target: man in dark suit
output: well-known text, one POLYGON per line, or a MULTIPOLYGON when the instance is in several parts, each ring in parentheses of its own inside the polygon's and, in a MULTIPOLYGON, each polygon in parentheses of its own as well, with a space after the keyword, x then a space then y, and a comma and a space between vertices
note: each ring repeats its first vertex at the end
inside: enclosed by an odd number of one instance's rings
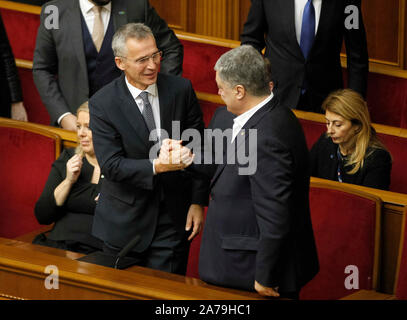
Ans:
POLYGON ((152 31, 146 25, 133 23, 121 27, 114 36, 112 45, 117 66, 124 74, 97 92, 90 100, 90 127, 92 131, 95 151, 104 179, 93 222, 93 234, 105 242, 105 251, 115 254, 135 237, 142 237, 131 253, 131 257, 140 265, 165 271, 185 274, 189 244, 187 240, 191 240, 200 230, 203 217, 203 207, 207 202, 207 186, 184 171, 175 171, 186 167, 181 163, 188 154, 178 153, 179 163, 165 162, 161 157, 157 157, 159 142, 166 138, 180 140, 180 134, 187 129, 194 129, 201 134, 204 127, 201 111, 190 81, 183 78, 159 73, 161 52, 157 47, 152 31), (155 135, 161 129, 161 134, 155 135))
POLYGON ((308 193, 309 189, 309 172, 307 147, 300 123, 290 109, 280 105, 279 101, 270 94, 269 77, 264 60, 260 53, 250 46, 241 46, 224 54, 215 65, 216 79, 221 97, 225 101, 227 109, 219 109, 212 119, 210 127, 225 130, 232 125, 232 133, 229 139, 230 148, 224 148, 223 164, 219 164, 211 181, 210 192, 211 196, 201 244, 199 264, 199 273, 202 280, 218 285, 249 290, 257 290, 261 295, 297 298, 301 287, 315 276, 318 270, 318 260, 310 217, 308 193))
POLYGON ((251 8, 241 36, 241 44, 250 44, 260 51, 265 47, 265 55, 271 63, 274 85, 274 92, 282 104, 288 107, 322 113, 321 106, 323 101, 330 92, 343 87, 342 71, 340 59, 340 54, 343 41, 345 41, 347 57, 348 81, 348 87, 366 96, 368 68, 368 58, 366 36, 361 11, 361 0, 252 0, 251 8))
POLYGON ((56 0, 47 3, 43 6, 41 14, 41 21, 37 37, 33 63, 33 77, 41 98, 51 116, 51 125, 59 125, 63 128, 70 130, 76 130, 76 109, 99 89, 121 75, 121 71, 115 66, 111 43, 114 32, 121 26, 130 22, 139 22, 147 24, 153 31, 156 38, 158 47, 163 51, 163 60, 160 72, 178 75, 182 74, 183 48, 173 32, 159 16, 147 0, 56 0), (56 11, 58 19, 52 19, 56 11))

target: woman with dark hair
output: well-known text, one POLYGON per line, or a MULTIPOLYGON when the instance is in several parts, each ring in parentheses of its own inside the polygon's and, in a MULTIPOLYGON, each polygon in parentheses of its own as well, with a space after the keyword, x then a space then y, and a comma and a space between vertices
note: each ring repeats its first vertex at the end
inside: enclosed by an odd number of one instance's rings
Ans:
POLYGON ((10 117, 15 120, 27 121, 28 120, 26 111, 22 101, 22 92, 16 65, 1 15, 0 16, 0 88, 2 88, 0 91, 0 117, 10 117))
POLYGON ((33 243, 84 253, 88 253, 102 249, 102 242, 91 235, 92 223, 101 183, 100 169, 94 151, 91 131, 89 127, 89 110, 87 101, 77 110, 77 131, 79 142, 78 148, 66 149, 54 163, 44 189, 35 207, 35 215, 40 224, 54 224, 53 228, 49 234, 40 234, 34 239, 33 243))
POLYGON ((385 190, 389 190, 392 162, 391 156, 384 146, 379 140, 371 123, 367 105, 361 95, 350 89, 343 89, 332 93, 327 97, 322 106, 325 113, 327 132, 323 134, 311 149, 311 175, 316 177, 385 190))

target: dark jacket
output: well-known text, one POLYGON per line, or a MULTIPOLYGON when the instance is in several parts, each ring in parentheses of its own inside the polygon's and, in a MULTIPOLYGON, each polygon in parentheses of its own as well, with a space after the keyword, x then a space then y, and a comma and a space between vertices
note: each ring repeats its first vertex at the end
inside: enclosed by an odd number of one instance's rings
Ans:
MULTIPOLYGON (((273 100, 256 112, 245 125, 238 137, 245 131, 243 141, 236 140, 237 154, 242 156, 244 150, 252 156, 257 155, 252 164, 257 169, 247 175, 242 174, 245 165, 237 160, 235 164, 230 160, 227 165, 219 164, 211 182, 211 196, 201 244, 199 264, 199 273, 202 280, 218 285, 249 290, 254 290, 254 280, 267 287, 279 287, 280 292, 292 292, 297 291, 316 275, 319 269, 317 254, 310 217, 308 193, 309 185, 308 151, 300 124, 292 112, 278 103, 277 98, 273 100), (257 144, 249 138, 250 133, 247 129, 257 130, 257 144)), ((220 109, 214 114, 210 127, 225 129, 225 125, 233 122, 225 109, 220 109)))
POLYGON ((343 182, 353 184, 385 190, 389 190, 391 174, 392 162, 390 153, 383 149, 376 149, 368 148, 367 155, 364 160, 364 165, 353 175, 347 174, 353 168, 345 165, 344 161, 339 161, 337 151, 339 146, 331 141, 333 140, 325 135, 325 132, 313 146, 310 153, 311 171, 311 175, 320 178, 338 181, 338 162, 340 165, 340 170, 343 182))
MULTIPOLYGON (((92 234, 116 247, 123 247, 137 235, 141 235, 141 240, 133 251, 141 252, 148 248, 153 238, 156 229, 159 213, 164 209, 169 214, 180 238, 184 237, 187 212, 191 204, 207 205, 207 189, 187 171, 168 172, 154 175, 151 157, 155 158, 157 153, 150 154, 155 144, 149 140, 149 134, 143 117, 125 82, 124 74, 100 90, 90 99, 90 127, 92 131, 95 150, 102 173, 105 177, 95 214, 92 234)), ((204 127, 201 110, 190 81, 180 77, 158 74, 157 85, 160 109, 161 129, 166 131, 171 139, 177 139, 177 129, 172 130, 177 124, 173 121, 179 121, 179 134, 188 129, 196 129, 201 135, 204 127)))
POLYGON ((242 44, 250 44, 260 51, 265 47, 266 49, 265 55, 271 62, 271 74, 276 85, 274 92, 282 104, 292 108, 297 107, 304 81, 306 81, 311 103, 307 111, 322 112, 320 108, 322 102, 330 92, 343 87, 342 72, 340 57, 343 41, 345 42, 347 57, 348 79, 348 87, 365 96, 366 92, 368 69, 368 59, 366 35, 361 12, 361 0, 336 0, 322 1, 321 14, 317 33, 307 61, 304 57, 296 36, 295 23, 295 11, 294 0, 253 0, 250 11, 241 36, 242 44), (349 15, 345 13, 345 9, 350 5, 356 6, 359 11, 359 28, 348 30, 345 26, 345 20, 349 15))
POLYGON ((5 117, 10 117, 10 104, 15 102, 19 102, 23 100, 21 87, 17 69, 12 51, 2 19, 0 14, 0 89, 0 116, 5 117))
POLYGON ((57 206, 55 201, 54 192, 56 188, 66 177, 66 162, 75 154, 74 149, 66 149, 54 163, 43 191, 35 206, 35 215, 40 224, 46 225, 55 223, 53 229, 47 238, 54 241, 71 242, 77 242, 97 248, 101 248, 102 243, 91 235, 91 231, 94 212, 96 207, 96 203, 95 199, 99 193, 102 180, 102 177, 97 185, 90 182, 93 174, 94 167, 84 157, 82 169, 77 181, 73 186, 63 206, 57 206))

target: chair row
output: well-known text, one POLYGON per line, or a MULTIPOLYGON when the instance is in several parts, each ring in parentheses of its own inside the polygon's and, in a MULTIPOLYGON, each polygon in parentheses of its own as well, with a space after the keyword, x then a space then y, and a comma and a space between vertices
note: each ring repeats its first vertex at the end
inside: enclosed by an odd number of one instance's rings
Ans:
MULTIPOLYGON (((310 187, 310 202, 311 216, 320 264, 320 272, 301 290, 300 299, 309 300, 336 300, 347 296, 360 290, 380 290, 380 279, 382 263, 382 245, 383 241, 382 222, 382 200, 375 195, 353 189, 338 183, 333 183, 319 179, 312 179, 310 187)), ((407 283, 406 279, 407 271, 407 238, 403 235, 404 246, 402 260, 399 269, 398 276, 397 297, 401 299, 407 299, 407 283)), ((199 278, 198 268, 201 237, 200 235, 192 241, 190 252, 187 272, 187 276, 199 278)))
MULTIPOLYGON (((374 189, 353 186, 325 180, 312 178, 310 189, 310 198, 311 216, 315 234, 321 269, 320 273, 304 289, 301 295, 302 299, 338 299, 348 295, 357 289, 378 289, 380 281, 380 268, 383 263, 381 252, 382 244, 386 242, 383 230, 383 205, 381 196, 374 193, 374 189), (355 285, 355 278, 359 285, 355 285)), ((0 156, 0 177, 6 187, 0 197, 0 237, 14 238, 39 229, 40 225, 36 221, 33 212, 33 207, 42 190, 53 162, 60 153, 61 135, 72 144, 75 138, 73 133, 51 127, 0 118, 0 147, 8 152, 2 152, 0 156)), ((191 245, 187 276, 198 277, 200 239, 199 235, 191 245)), ((401 212, 406 215, 407 197, 401 205, 405 205, 401 212)))

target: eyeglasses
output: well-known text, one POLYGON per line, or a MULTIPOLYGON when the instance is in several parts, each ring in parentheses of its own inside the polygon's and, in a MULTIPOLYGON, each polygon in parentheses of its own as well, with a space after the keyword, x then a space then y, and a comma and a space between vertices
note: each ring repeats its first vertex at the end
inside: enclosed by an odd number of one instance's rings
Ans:
POLYGON ((129 59, 126 57, 122 57, 120 58, 126 59, 139 65, 144 65, 148 63, 150 59, 152 59, 154 63, 158 63, 160 60, 162 56, 162 51, 158 51, 149 56, 143 57, 135 60, 133 59, 129 59))

